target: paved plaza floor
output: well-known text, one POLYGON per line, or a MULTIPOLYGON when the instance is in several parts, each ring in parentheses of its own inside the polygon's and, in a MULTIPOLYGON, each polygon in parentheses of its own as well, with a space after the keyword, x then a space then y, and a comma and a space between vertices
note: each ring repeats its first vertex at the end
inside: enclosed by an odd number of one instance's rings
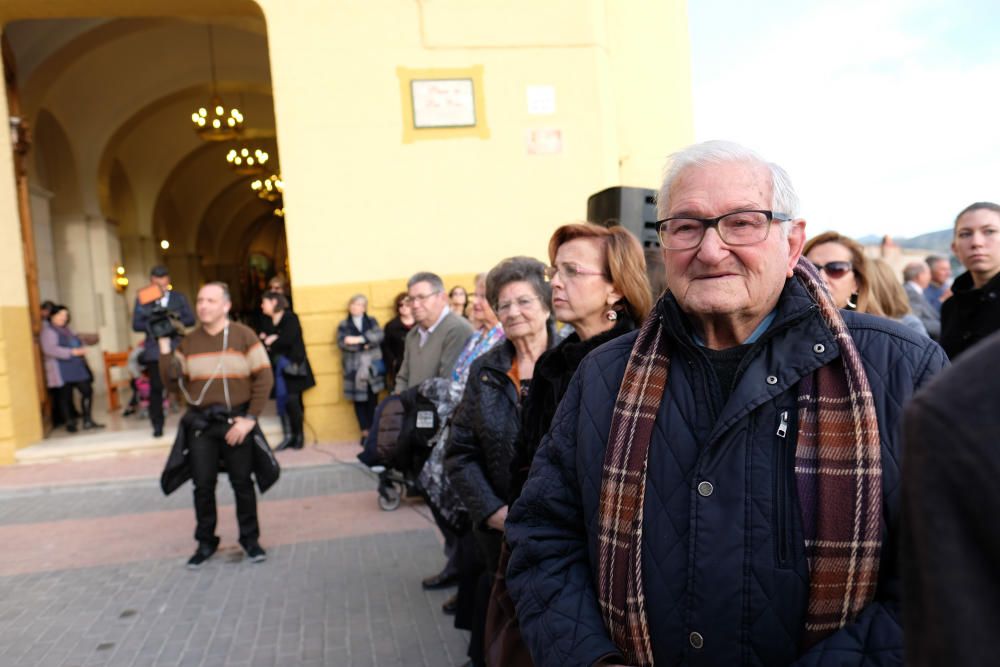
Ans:
POLYGON ((457 630, 439 608, 451 591, 424 592, 419 581, 444 565, 440 539, 425 505, 406 502, 394 512, 377 508, 374 477, 352 459, 358 447, 323 445, 279 454, 283 469, 279 483, 258 500, 262 544, 269 554, 266 563, 250 564, 238 545, 232 494, 224 475, 218 487, 220 551, 197 572, 187 571, 183 565, 195 548, 191 485, 164 498, 157 484, 162 452, 0 468, 0 665, 59 667, 94 665, 135 666, 443 666, 464 664, 468 634, 457 630))

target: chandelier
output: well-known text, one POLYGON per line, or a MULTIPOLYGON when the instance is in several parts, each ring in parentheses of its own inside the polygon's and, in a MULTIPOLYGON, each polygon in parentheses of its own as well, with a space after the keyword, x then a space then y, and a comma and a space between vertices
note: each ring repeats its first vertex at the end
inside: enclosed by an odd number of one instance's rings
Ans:
POLYGON ((268 202, 275 202, 282 198, 283 194, 283 182, 278 175, 273 174, 267 178, 254 180, 251 184, 251 188, 257 195, 261 199, 268 202))
POLYGON ((212 28, 210 23, 208 27, 209 39, 209 54, 212 88, 212 94, 211 103, 206 107, 200 107, 191 117, 195 131, 204 141, 226 141, 234 139, 242 133, 244 117, 237 107, 227 109, 217 91, 216 69, 214 55, 214 46, 212 28))
POLYGON ((234 148, 229 151, 226 156, 226 160, 235 172, 242 175, 253 175, 258 174, 264 171, 264 165, 269 161, 269 154, 265 151, 258 149, 251 150, 250 148, 243 147, 238 149, 234 148))

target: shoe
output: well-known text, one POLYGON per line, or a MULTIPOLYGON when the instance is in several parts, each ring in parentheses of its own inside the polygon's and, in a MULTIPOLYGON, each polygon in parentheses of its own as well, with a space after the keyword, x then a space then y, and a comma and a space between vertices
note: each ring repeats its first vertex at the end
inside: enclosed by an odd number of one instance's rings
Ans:
POLYGON ((153 437, 158 438, 163 436, 163 427, 161 426, 159 427, 154 427, 153 433, 153 437))
POLYGON ((105 425, 92 421, 94 420, 85 419, 82 426, 84 430, 98 429, 106 427, 105 425))
POLYGON ((458 581, 458 576, 454 574, 442 572, 439 574, 423 579, 421 583, 424 590, 437 590, 451 587, 457 585, 458 581))
POLYGON ((217 544, 207 543, 201 542, 195 552, 187 562, 186 567, 190 570, 196 570, 217 551, 217 544))
POLYGON ((243 545, 248 559, 253 563, 260 563, 266 561, 266 553, 256 540, 243 545))
POLYGON ((442 605, 442 612, 447 615, 455 615, 457 611, 457 594, 456 594, 449 597, 442 605))
POLYGON ((71 421, 66 424, 66 430, 70 433, 76 433, 78 430, 77 426, 75 422, 71 421))

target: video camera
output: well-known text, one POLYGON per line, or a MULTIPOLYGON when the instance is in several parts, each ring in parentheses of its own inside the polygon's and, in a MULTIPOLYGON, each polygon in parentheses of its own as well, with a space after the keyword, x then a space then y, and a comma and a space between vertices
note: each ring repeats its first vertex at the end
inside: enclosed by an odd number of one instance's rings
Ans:
POLYGON ((158 285, 152 284, 139 290, 137 299, 142 307, 149 307, 148 330, 150 336, 155 339, 183 335, 183 326, 176 315, 159 303, 165 293, 158 285))

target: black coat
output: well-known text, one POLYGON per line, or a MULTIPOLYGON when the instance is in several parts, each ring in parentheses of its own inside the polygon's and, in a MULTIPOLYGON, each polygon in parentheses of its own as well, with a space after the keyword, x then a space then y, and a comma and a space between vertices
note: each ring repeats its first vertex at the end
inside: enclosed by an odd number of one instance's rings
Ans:
MULTIPOLYGON (((209 409, 202 411, 189 410, 183 417, 160 480, 161 489, 166 496, 193 477, 188 456, 188 443, 194 431, 203 429, 214 420, 227 420, 229 416, 225 410, 209 409)), ((280 468, 259 426, 255 424, 254 428, 240 446, 253 446, 252 470, 260 492, 265 493, 280 477, 280 468)), ((224 470, 224 463, 220 458, 220 470, 224 470)))
POLYGON ((903 469, 903 534, 904 630, 907 664, 916 667, 997 664, 1000 647, 1000 581, 1000 531, 996 522, 1000 511, 1000 411, 995 408, 1000 389, 1000 332, 966 354, 919 393, 905 410, 904 434, 906 453, 903 469))
POLYGON ((952 287, 953 295, 942 304, 941 317, 941 336, 940 343, 952 360, 967 349, 996 331, 1000 330, 1000 273, 980 288, 974 288, 971 274, 967 272, 955 279, 952 287))
POLYGON ((512 504, 519 496, 538 447, 549 428, 551 421, 577 367, 588 353, 607 342, 634 330, 636 326, 627 313, 620 313, 619 318, 611 329, 581 342, 578 334, 574 332, 553 349, 547 351, 538 359, 528 393, 523 402, 521 429, 511 467, 511 485, 507 504, 512 504))
MULTIPOLYGON (((888 319, 844 311, 843 315, 871 385, 882 445, 883 551, 875 599, 858 618, 801 656, 798 649, 809 591, 809 575, 793 467, 799 380, 840 357, 840 348, 802 284, 791 278, 781 295, 771 327, 750 347, 732 393, 723 404, 713 366, 694 341, 673 296, 665 295, 652 316, 663 318, 671 359, 666 386, 653 428, 644 501, 642 564, 653 653, 657 665, 888 665, 901 663, 900 588, 897 553, 900 506, 901 412, 909 396, 948 362, 937 344, 888 319), (705 642, 695 652, 688 643, 691 632, 700 632, 705 642), (715 486, 708 498, 697 491, 704 480, 715 486), (785 412, 792 418, 786 429, 781 426, 785 412)), ((579 366, 536 455, 521 496, 510 508, 505 533, 512 550, 507 579, 523 635, 537 666, 586 665, 617 652, 601 617, 595 582, 598 553, 598 511, 604 459, 615 404, 636 333, 623 335, 591 352, 579 366)))
POLYGON ((399 370, 403 360, 405 345, 405 338, 411 327, 406 327, 398 316, 388 322, 384 329, 384 336, 381 346, 387 377, 386 386, 391 389, 394 385, 395 376, 399 370))
MULTIPOLYGON (((147 334, 143 343, 144 347, 140 360, 145 364, 155 364, 160 357, 158 343, 149 330, 150 317, 156 307, 156 303, 141 305, 137 298, 134 305, 132 325, 133 331, 147 334)), ((182 293, 170 290, 166 310, 177 317, 185 326, 190 327, 195 325, 196 319, 187 299, 182 293)), ((180 335, 176 335, 171 338, 175 349, 180 340, 180 335)))
MULTIPOLYGON (((299 320, 296 314, 287 309, 277 326, 272 326, 268 334, 277 334, 278 338, 272 343, 268 350, 273 368, 278 355, 284 355, 291 363, 306 363, 308 374, 302 377, 285 374, 284 378, 289 394, 295 394, 302 393, 316 384, 312 370, 308 363, 302 331, 299 320)), ((272 398, 275 392, 272 386, 272 398)))
POLYGON ((514 345, 509 341, 504 341, 473 362, 463 397, 453 416, 445 456, 444 468, 454 489, 461 498, 473 523, 483 528, 485 520, 505 505, 510 485, 510 466, 520 425, 519 389, 508 375, 515 358, 514 345))

